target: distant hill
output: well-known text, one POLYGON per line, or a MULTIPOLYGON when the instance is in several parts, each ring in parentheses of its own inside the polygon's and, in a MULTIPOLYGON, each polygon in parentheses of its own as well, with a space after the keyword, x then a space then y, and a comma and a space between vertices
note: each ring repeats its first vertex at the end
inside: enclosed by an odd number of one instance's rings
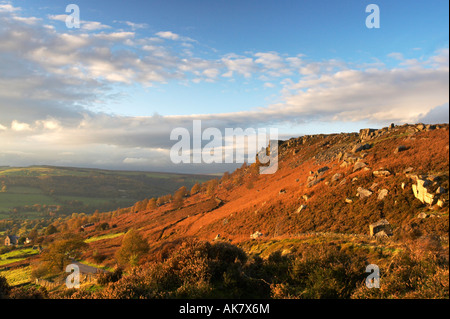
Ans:
POLYGON ((32 166, 28 167, 0 167, 0 218, 30 218, 43 217, 51 215, 78 213, 82 212, 91 213, 97 210, 104 211, 130 206, 135 202, 147 198, 157 197, 168 193, 172 193, 180 187, 185 185, 191 187, 197 182, 202 182, 213 178, 212 176, 134 171, 121 171, 81 168, 44 166, 32 166))

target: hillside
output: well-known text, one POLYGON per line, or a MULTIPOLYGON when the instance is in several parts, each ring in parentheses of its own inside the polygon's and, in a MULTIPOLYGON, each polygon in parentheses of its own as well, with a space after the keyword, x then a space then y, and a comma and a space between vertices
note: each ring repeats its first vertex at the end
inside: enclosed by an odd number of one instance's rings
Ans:
POLYGON ((433 179, 433 187, 448 190, 448 148, 449 142, 448 125, 443 125, 434 130, 420 130, 415 126, 402 126, 375 132, 373 137, 366 139, 364 133, 308 136, 281 142, 279 146, 280 151, 279 168, 274 175, 258 175, 255 165, 237 170, 227 178, 222 179, 213 197, 222 201, 220 206, 204 192, 187 198, 181 208, 173 209, 170 203, 153 210, 146 210, 131 214, 124 214, 113 220, 121 232, 133 227, 140 229, 154 246, 161 240, 173 240, 190 236, 212 240, 218 234, 235 242, 248 240, 251 234, 258 231, 263 234, 262 238, 273 238, 279 236, 295 236, 302 233, 315 232, 324 232, 369 235, 369 224, 385 218, 393 225, 396 236, 404 235, 416 229, 421 232, 445 235, 448 230, 448 192, 440 195, 444 207, 425 205, 415 198, 411 185, 416 183, 414 176, 428 176, 433 179), (358 189, 368 189, 372 194, 368 197, 358 196, 358 189), (432 217, 418 220, 417 216, 422 212, 432 217), (370 147, 364 150, 355 150, 361 143, 370 147), (386 198, 378 199, 383 190, 387 190, 386 198), (405 150, 396 153, 398 146, 406 146, 405 150))
MULTIPOLYGON (((305 259, 326 265, 330 256, 345 254, 357 268, 359 275, 344 282, 353 283, 347 292, 336 295, 342 297, 372 297, 361 289, 364 264, 375 263, 379 266, 395 270, 389 280, 393 282, 404 268, 404 262, 419 267, 419 261, 409 256, 399 262, 397 257, 420 248, 422 260, 440 260, 426 269, 434 269, 430 280, 440 280, 431 296, 448 298, 448 279, 449 177, 449 125, 405 125, 376 130, 364 129, 357 133, 303 136, 279 142, 279 169, 273 175, 258 175, 258 164, 245 165, 231 174, 226 174, 215 184, 211 181, 204 183, 198 193, 187 195, 180 202, 170 201, 154 207, 137 203, 127 210, 106 213, 98 219, 90 229, 79 233, 88 243, 89 249, 84 252, 81 259, 110 269, 116 267, 116 253, 123 243, 124 235, 132 229, 139 232, 149 244, 149 252, 143 256, 139 264, 168 262, 189 249, 205 251, 210 247, 193 248, 185 243, 193 240, 208 241, 214 245, 229 243, 242 249, 253 260, 251 265, 243 261, 243 273, 271 282, 270 297, 285 298, 290 296, 320 298, 320 295, 309 295, 292 288, 294 284, 303 284, 290 277, 281 280, 283 272, 291 276, 297 262, 305 259), (259 262, 265 270, 283 266, 288 267, 275 277, 254 272, 255 255, 264 260, 259 262), (371 237, 369 225, 385 219, 391 226, 371 237), (102 230, 95 226, 106 223, 110 226, 102 230), (423 258, 427 253, 433 253, 436 259, 423 258)), ((45 246, 64 235, 65 230, 79 231, 69 225, 75 221, 68 220, 53 224, 60 232, 40 239, 45 246)), ((408 287, 406 295, 396 291, 392 282, 393 291, 382 292, 374 297, 415 297, 430 293, 408 287)), ((35 255, 26 262, 40 259, 35 255)))

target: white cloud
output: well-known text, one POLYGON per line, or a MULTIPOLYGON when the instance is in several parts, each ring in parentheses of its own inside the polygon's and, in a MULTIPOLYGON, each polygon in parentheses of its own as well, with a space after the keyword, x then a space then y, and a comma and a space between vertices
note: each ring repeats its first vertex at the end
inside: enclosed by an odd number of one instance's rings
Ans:
POLYGON ((86 30, 90 31, 97 30, 107 29, 111 28, 111 26, 105 25, 99 22, 93 21, 80 21, 80 26, 82 30, 86 30))
POLYGON ((15 120, 11 122, 11 129, 14 131, 20 132, 23 131, 31 131, 31 129, 30 125, 26 123, 22 123, 15 120))
POLYGON ((179 35, 174 33, 170 31, 161 31, 156 33, 157 36, 163 38, 163 39, 176 40, 180 39, 180 37, 179 35))
MULTIPOLYGON (((168 31, 156 32, 157 37, 141 38, 137 33, 117 30, 104 31, 101 23, 93 24, 91 30, 81 30, 77 33, 60 31, 35 23, 33 17, 18 19, 16 15, 3 13, 0 28, 0 85, 1 143, 0 162, 19 164, 35 164, 41 163, 88 165, 98 159, 97 165, 129 165, 145 167, 152 165, 172 168, 166 153, 173 143, 169 138, 171 129, 177 127, 191 127, 193 119, 201 119, 206 127, 253 127, 281 123, 340 122, 363 121, 377 123, 432 121, 442 119, 448 112, 448 47, 427 59, 406 59, 402 53, 391 54, 398 66, 388 69, 381 63, 355 66, 339 60, 310 61, 302 55, 288 56, 274 51, 253 53, 217 55, 209 60, 197 56, 193 40, 168 31), (157 83, 166 83, 174 79, 193 82, 218 81, 241 76, 248 82, 269 89, 281 85, 279 103, 256 109, 225 113, 170 116, 129 117, 105 114, 93 111, 98 101, 112 100, 110 86, 124 84, 151 86, 157 83), (174 51, 167 39, 177 41, 178 47, 189 44, 189 55, 174 51), (53 154, 74 154, 55 159, 53 154)), ((0 7, 0 11, 9 13, 19 11, 10 7, 0 7)), ((65 14, 49 18, 58 21, 65 21, 65 14)))
POLYGON ((11 13, 14 12, 19 11, 22 9, 18 7, 15 7, 9 3, 0 3, 0 12, 7 12, 11 13))

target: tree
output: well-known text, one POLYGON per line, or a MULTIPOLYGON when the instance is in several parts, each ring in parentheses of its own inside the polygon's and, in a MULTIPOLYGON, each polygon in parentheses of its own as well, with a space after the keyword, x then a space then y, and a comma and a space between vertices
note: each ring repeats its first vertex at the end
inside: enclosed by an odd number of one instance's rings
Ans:
POLYGON ((217 188, 218 184, 218 180, 217 179, 213 179, 209 181, 207 185, 207 194, 209 195, 213 195, 215 192, 217 188))
POLYGON ((121 264, 126 265, 136 266, 139 262, 142 257, 148 252, 149 248, 148 242, 142 237, 142 235, 133 229, 130 229, 124 236, 121 247, 116 253, 116 257, 117 261, 121 264))
POLYGON ((88 246, 81 237, 73 235, 69 235, 64 238, 60 240, 54 242, 44 251, 42 255, 42 259, 46 265, 48 270, 52 270, 63 271, 65 266, 70 263, 70 259, 78 259, 81 255, 82 251, 88 247, 88 246))
POLYGON ((50 225, 46 228, 45 233, 45 235, 50 235, 56 233, 57 231, 56 227, 54 225, 50 225))
POLYGON ((152 210, 156 208, 157 207, 156 203, 156 199, 155 198, 151 198, 148 203, 146 209, 148 210, 152 210))
POLYGON ((200 184, 196 183, 196 185, 195 183, 191 189, 190 194, 191 195, 193 195, 199 192, 201 188, 200 184))
POLYGON ((186 188, 185 186, 181 186, 175 193, 173 199, 173 204, 174 208, 179 208, 182 206, 184 199, 188 193, 186 188))

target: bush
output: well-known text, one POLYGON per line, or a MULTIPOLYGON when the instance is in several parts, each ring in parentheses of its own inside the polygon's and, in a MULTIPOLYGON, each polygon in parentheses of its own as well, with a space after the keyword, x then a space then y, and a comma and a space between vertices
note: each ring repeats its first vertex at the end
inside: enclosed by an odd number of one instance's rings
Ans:
POLYGON ((11 289, 11 288, 8 283, 5 277, 1 276, 0 277, 0 299, 6 299, 8 296, 11 289))
POLYGON ((31 286, 33 287, 26 287, 28 288, 23 287, 13 288, 10 293, 9 296, 10 299, 46 299, 48 296, 47 290, 43 287, 38 288, 31 286))
POLYGON ((117 261, 122 265, 127 265, 136 266, 144 255, 148 252, 149 248, 148 242, 137 232, 133 229, 130 229, 124 236, 121 247, 116 254, 117 261))

